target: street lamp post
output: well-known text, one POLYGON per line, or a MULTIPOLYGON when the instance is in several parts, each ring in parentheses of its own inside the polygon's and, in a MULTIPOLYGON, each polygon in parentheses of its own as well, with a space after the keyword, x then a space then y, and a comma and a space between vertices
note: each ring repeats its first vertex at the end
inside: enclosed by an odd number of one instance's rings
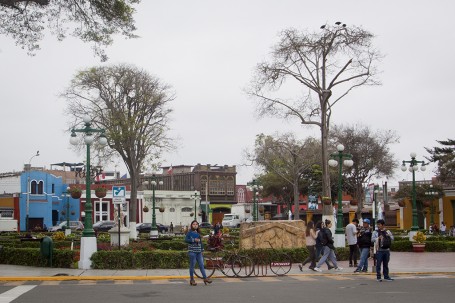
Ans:
POLYGON ((343 153, 344 147, 341 143, 337 147, 338 153, 331 154, 330 157, 333 158, 329 160, 328 163, 332 168, 338 166, 338 203, 337 220, 337 224, 335 234, 338 235, 343 235, 343 243, 340 241, 339 245, 345 246, 344 241, 343 219, 342 202, 342 166, 343 164, 348 167, 350 167, 353 165, 352 156, 351 154, 343 153))
POLYGON ((192 194, 191 198, 194 199, 194 220, 197 220, 197 202, 199 198, 200 200, 200 196, 199 196, 197 191, 195 191, 193 195, 192 194))
POLYGON ((374 197, 372 213, 373 220, 372 225, 373 230, 375 230, 376 223, 377 219, 378 211, 377 207, 378 205, 378 198, 379 188, 379 184, 375 184, 374 187, 374 197))
POLYGON ((416 200, 416 190, 415 177, 415 173, 419 168, 418 164, 422 164, 420 168, 422 172, 426 170, 426 163, 423 161, 417 161, 416 158, 416 153, 411 151, 410 155, 411 159, 412 160, 408 161, 403 160, 402 163, 401 169, 403 172, 407 170, 406 163, 410 164, 409 165, 409 170, 412 174, 412 223, 411 232, 415 232, 419 230, 417 213, 416 200))
POLYGON ((31 166, 31 162, 33 158, 40 155, 38 150, 36 153, 36 154, 31 157, 28 164, 27 183, 26 190, 27 188, 26 205, 26 221, 25 219, 26 227, 26 231, 29 231, 29 202, 30 204, 29 198, 31 189, 30 184, 30 176, 31 166))
POLYGON ((249 187, 249 189, 253 191, 253 221, 258 221, 258 210, 257 199, 259 194, 259 190, 263 190, 263 186, 258 184, 256 179, 253 179, 252 181, 248 183, 249 187))
POLYGON ((436 209, 436 208, 433 203, 435 198, 436 197, 438 196, 438 192, 433 189, 433 185, 431 184, 429 189, 425 193, 425 194, 429 199, 429 203, 430 219, 430 226, 433 226, 434 224, 434 216, 436 209))
POLYGON ((70 187, 67 187, 65 192, 64 193, 64 198, 66 202, 66 215, 67 223, 65 229, 65 235, 67 235, 71 234, 71 230, 69 221, 69 212, 70 206, 68 194, 70 189, 70 187))
POLYGON ((99 143, 103 146, 107 144, 107 140, 104 129, 96 129, 91 127, 91 118, 84 115, 83 120, 85 127, 81 129, 72 129, 71 134, 70 143, 76 146, 79 142, 75 133, 81 133, 85 134, 84 141, 86 145, 86 192, 85 213, 84 228, 81 239, 81 245, 80 250, 81 254, 79 264, 79 269, 89 269, 91 265, 91 261, 90 259, 92 254, 97 251, 96 238, 92 223, 92 213, 91 190, 90 146, 94 141, 94 133, 100 133, 99 138, 99 143))
POLYGON ((161 181, 157 182, 156 176, 154 173, 151 178, 152 200, 152 225, 150 233, 150 237, 153 238, 159 237, 158 236, 158 229, 156 225, 156 206, 155 190, 157 185, 163 185, 163 181, 161 181))

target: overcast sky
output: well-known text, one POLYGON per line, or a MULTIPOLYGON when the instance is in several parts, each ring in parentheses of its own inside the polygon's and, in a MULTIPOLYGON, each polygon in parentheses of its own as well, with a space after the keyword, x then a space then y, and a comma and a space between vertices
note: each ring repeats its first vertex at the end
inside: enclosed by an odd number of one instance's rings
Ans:
MULTIPOLYGON (((144 1, 140 5, 136 16, 139 39, 132 40, 116 39, 115 44, 107 50, 110 60, 102 64, 94 57, 89 45, 71 38, 58 43, 53 36, 44 40, 36 56, 30 57, 9 37, 0 37, 0 94, 1 106, 0 132, 2 140, 0 172, 20 171, 38 149, 41 155, 32 160, 32 166, 47 166, 59 162, 82 162, 86 156, 70 150, 69 134, 65 132, 67 117, 62 114, 66 101, 57 97, 68 85, 77 70, 104 64, 130 63, 142 68, 171 85, 176 93, 171 124, 172 136, 180 138, 177 151, 163 156, 163 165, 225 164, 238 166, 237 184, 244 184, 253 178, 255 169, 239 166, 245 163, 242 152, 246 148, 252 149, 256 134, 292 131, 302 138, 310 135, 319 137, 317 128, 301 127, 298 121, 284 121, 277 119, 258 119, 254 113, 255 101, 248 98, 242 90, 251 79, 255 65, 269 57, 270 49, 278 40, 278 33, 286 28, 318 30, 322 24, 340 21, 349 25, 361 26, 375 35, 374 44, 385 56, 380 65, 382 86, 361 88, 353 92, 336 105, 332 117, 333 123, 361 123, 374 129, 394 129, 400 137, 400 143, 391 146, 397 160, 410 160, 409 152, 416 151, 418 160, 424 160, 425 152, 424 147, 434 147, 437 141, 454 137, 454 92, 453 77, 455 49, 454 35, 452 29, 455 1, 357 1, 349 0, 303 1, 299 0, 199 1, 144 1)), ((411 174, 398 169, 395 177, 389 184, 405 179, 410 180, 411 174)), ((427 173, 418 172, 415 178, 428 180, 433 174, 431 169, 427 173)), ((122 165, 117 168, 122 174, 127 171, 122 165)))

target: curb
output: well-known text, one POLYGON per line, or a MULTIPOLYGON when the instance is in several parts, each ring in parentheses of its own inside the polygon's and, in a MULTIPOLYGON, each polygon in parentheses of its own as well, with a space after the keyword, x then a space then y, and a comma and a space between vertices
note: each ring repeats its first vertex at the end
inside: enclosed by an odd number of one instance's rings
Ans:
MULTIPOLYGON (((110 280, 114 281, 123 280, 137 280, 135 281, 144 280, 182 280, 189 279, 189 276, 38 276, 23 276, 21 277, 0 277, 0 281, 84 281, 82 280, 91 281, 100 281, 104 280, 108 281, 110 280)), ((307 274, 290 274, 286 276, 335 276, 375 276, 375 273, 365 273, 361 274, 357 273, 345 273, 341 274, 323 273, 311 273, 307 274)), ((455 272, 393 272, 392 275, 395 276, 418 275, 455 275, 455 272)), ((232 279, 237 279, 223 276, 212 276, 213 279, 223 278, 232 279)), ((269 276, 260 276, 263 277, 278 277, 275 275, 271 275, 269 276)), ((257 276, 252 276, 249 278, 254 278, 257 276)))

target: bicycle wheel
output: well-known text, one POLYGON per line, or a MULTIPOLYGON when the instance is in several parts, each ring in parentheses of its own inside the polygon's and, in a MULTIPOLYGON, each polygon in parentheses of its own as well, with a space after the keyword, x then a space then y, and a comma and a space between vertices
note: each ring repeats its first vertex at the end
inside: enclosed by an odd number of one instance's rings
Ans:
POLYGON ((251 258, 247 256, 239 255, 237 255, 234 259, 232 263, 233 272, 234 272, 237 277, 243 278, 248 277, 253 273, 254 269, 254 264, 251 258))
POLYGON ((270 264, 270 268, 272 272, 278 276, 281 276, 285 275, 291 270, 292 266, 292 259, 286 254, 280 254, 274 256, 275 260, 271 260, 270 264))
POLYGON ((219 261, 218 265, 221 272, 228 277, 235 277, 236 275, 234 271, 233 270, 234 255, 230 254, 222 254, 224 255, 219 255, 218 259, 219 261))
MULTIPOLYGON (((214 273, 217 267, 217 261, 213 259, 209 256, 203 256, 204 263, 204 267, 206 274, 206 275, 209 279, 214 273)), ((194 272, 197 277, 203 279, 203 276, 197 263, 195 266, 194 272)))

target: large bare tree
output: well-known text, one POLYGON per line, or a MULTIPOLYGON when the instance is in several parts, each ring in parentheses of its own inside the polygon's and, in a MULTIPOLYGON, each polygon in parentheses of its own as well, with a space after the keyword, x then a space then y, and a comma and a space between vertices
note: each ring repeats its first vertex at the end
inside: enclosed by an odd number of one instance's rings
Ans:
POLYGON ((273 136, 267 136, 263 134, 258 135, 256 140, 254 153, 249 156, 256 164, 264 168, 265 172, 270 172, 282 179, 292 190, 292 195, 294 203, 294 218, 299 219, 299 186, 302 176, 311 172, 313 164, 319 162, 319 142, 311 137, 303 141, 297 140, 291 132, 286 134, 273 136))
POLYGON ((129 217, 130 225, 134 228, 136 221, 137 197, 137 190, 140 185, 140 174, 145 171, 145 166, 158 159, 162 151, 172 148, 172 141, 168 136, 168 124, 170 111, 169 103, 174 97, 169 86, 147 72, 130 65, 117 65, 115 66, 95 67, 80 71, 74 78, 63 95, 68 101, 67 114, 74 118, 73 126, 79 122, 84 115, 92 117, 94 125, 105 129, 110 148, 116 151, 123 160, 131 177, 131 192, 129 217))
POLYGON ((398 166, 399 161, 394 156, 390 149, 390 144, 399 143, 399 138, 394 131, 388 130, 381 130, 373 131, 367 126, 359 125, 335 125, 330 132, 330 139, 331 145, 344 144, 346 152, 352 155, 352 159, 354 163, 352 167, 348 168, 344 175, 345 179, 344 186, 345 190, 352 195, 358 202, 358 216, 360 216, 363 205, 365 184, 370 182, 373 177, 392 177, 394 171, 398 166))
POLYGON ((27 49, 29 54, 33 56, 40 47, 39 43, 43 38, 46 27, 61 41, 69 33, 85 42, 92 42, 94 53, 104 61, 108 60, 104 49, 113 43, 112 35, 120 34, 128 38, 136 37, 133 33, 135 29, 133 15, 135 11, 133 7, 141 0, 0 0, 0 33, 12 37, 20 47, 27 49))
MULTIPOLYGON (((344 97, 355 88, 367 85, 377 85, 375 63, 382 57, 372 46, 373 35, 360 27, 350 26, 337 22, 335 26, 323 25, 317 33, 301 32, 295 29, 287 29, 281 32, 279 43, 273 48, 271 62, 263 62, 257 65, 255 74, 247 91, 248 94, 258 100, 258 116, 272 116, 286 119, 294 117, 298 119, 301 124, 320 127, 322 149, 321 150, 323 181, 323 195, 330 196, 330 181, 327 162, 328 158, 327 144, 331 116, 334 106, 344 97), (286 91, 292 94, 298 93, 297 97, 283 95, 286 91)), ((332 215, 332 207, 324 207, 324 215, 332 215)))

